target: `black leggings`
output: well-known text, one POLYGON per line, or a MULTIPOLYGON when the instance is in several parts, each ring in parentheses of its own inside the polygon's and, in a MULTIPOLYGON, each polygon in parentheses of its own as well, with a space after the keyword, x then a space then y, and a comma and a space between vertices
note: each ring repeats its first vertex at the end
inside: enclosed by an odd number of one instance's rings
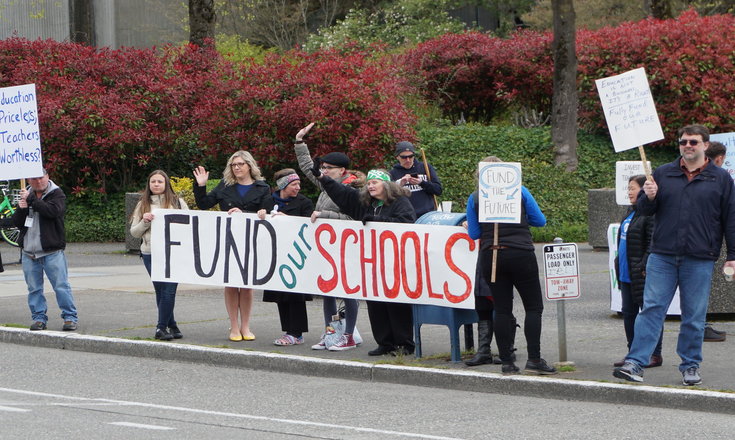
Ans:
MULTIPOLYGON (((517 289, 525 310, 524 333, 527 341, 528 359, 536 360, 541 358, 540 349, 540 341, 543 307, 543 299, 540 285, 538 268, 535 253, 529 250, 506 248, 497 251, 497 266, 495 283, 489 283, 493 295, 495 312, 494 329, 496 339, 500 353, 501 361, 510 363, 513 341, 513 287, 517 289)), ((481 252, 483 272, 487 281, 491 280, 492 250, 487 249, 481 252)))

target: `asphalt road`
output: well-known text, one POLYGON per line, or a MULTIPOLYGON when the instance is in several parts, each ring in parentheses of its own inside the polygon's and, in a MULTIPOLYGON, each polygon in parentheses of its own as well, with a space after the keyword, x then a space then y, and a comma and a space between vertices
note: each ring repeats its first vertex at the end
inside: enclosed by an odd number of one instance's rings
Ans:
POLYGON ((277 439, 308 438, 332 439, 419 438, 437 439, 470 438, 579 439, 644 438, 654 434, 658 437, 730 439, 735 422, 731 415, 558 400, 434 389, 423 387, 341 380, 176 362, 38 348, 11 344, 0 344, 0 423, 3 439, 60 438, 151 439, 166 438, 185 439, 220 438, 277 439))

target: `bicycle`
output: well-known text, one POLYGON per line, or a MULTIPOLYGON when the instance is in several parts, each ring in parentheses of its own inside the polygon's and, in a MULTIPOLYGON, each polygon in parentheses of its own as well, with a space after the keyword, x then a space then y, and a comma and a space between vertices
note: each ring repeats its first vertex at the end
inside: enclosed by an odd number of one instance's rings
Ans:
MULTIPOLYGON (((0 203, 0 219, 11 218, 13 214, 20 198, 20 190, 10 190, 8 180, 4 183, 0 183, 0 189, 2 192, 2 200, 0 203)), ((17 247, 19 246, 18 241, 20 234, 20 230, 16 227, 9 227, 7 228, 0 228, 0 234, 5 242, 13 246, 17 247)))

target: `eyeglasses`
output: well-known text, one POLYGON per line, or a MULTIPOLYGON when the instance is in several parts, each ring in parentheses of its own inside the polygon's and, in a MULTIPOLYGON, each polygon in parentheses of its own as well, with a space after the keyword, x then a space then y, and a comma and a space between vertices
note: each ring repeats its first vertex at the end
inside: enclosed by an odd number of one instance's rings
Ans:
POLYGON ((244 162, 240 163, 231 163, 231 165, 229 165, 233 168, 238 168, 238 169, 243 167, 247 164, 244 162))
POLYGON ((686 146, 688 142, 691 146, 697 146, 700 142, 699 140, 693 139, 682 139, 678 141, 678 142, 680 146, 686 146))
POLYGON ((341 168, 343 167, 337 166, 322 165, 320 168, 320 170, 325 171, 333 169, 341 168))
POLYGON ((416 156, 412 154, 410 155, 399 155, 398 158, 406 160, 411 159, 415 157, 416 156))

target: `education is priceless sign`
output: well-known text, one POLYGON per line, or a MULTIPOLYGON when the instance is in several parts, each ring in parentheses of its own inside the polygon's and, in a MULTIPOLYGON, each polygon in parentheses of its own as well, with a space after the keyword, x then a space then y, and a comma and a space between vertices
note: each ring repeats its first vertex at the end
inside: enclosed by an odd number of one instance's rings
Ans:
POLYGON ((474 286, 477 246, 462 227, 370 222, 366 225, 356 221, 322 220, 312 223, 309 218, 277 215, 260 221, 255 214, 228 214, 223 212, 166 210, 156 210, 152 226, 152 279, 157 281, 253 288, 359 299, 416 304, 427 304, 466 309, 474 309, 474 286))

